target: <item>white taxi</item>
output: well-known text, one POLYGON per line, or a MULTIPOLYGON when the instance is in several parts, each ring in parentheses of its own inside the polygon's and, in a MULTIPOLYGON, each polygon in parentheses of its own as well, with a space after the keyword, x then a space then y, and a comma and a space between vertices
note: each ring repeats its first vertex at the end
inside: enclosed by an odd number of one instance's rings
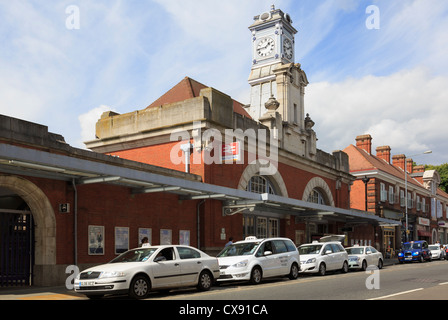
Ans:
POLYGON ((276 238, 258 239, 255 237, 248 237, 243 241, 239 241, 228 246, 221 251, 217 256, 219 261, 220 275, 218 282, 234 280, 248 280, 254 284, 258 284, 265 278, 280 276, 288 276, 292 280, 297 278, 299 273, 299 254, 297 248, 291 240, 286 238, 276 238))
POLYGON ((75 278, 74 285, 75 292, 83 294, 90 298, 95 298, 111 294, 127 294, 131 297, 137 299, 147 298, 151 290, 168 289, 182 287, 195 286, 202 291, 209 290, 219 275, 219 267, 217 259, 195 248, 181 245, 163 245, 159 246, 148 246, 127 251, 106 264, 100 265, 83 271, 75 278))
POLYGON ((383 266, 383 261, 384 261, 382 253, 378 251, 373 247, 369 246, 362 246, 356 245, 346 249, 349 257, 349 269, 359 269, 365 271, 368 266, 376 266, 380 270, 383 266))
MULTIPOLYGON (((326 274, 327 271, 340 270, 345 273, 348 272, 348 256, 340 241, 329 241, 325 242, 313 241, 313 243, 300 245, 298 248, 301 260, 300 273, 317 273, 322 276, 326 274)), ((325 239, 321 238, 321 241, 336 239, 336 236, 332 236, 325 239)))

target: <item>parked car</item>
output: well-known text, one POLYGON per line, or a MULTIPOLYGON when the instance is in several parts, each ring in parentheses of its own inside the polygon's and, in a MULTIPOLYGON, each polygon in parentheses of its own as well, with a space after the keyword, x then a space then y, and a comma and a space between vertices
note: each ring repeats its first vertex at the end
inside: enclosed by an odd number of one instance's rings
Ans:
POLYGON ((432 259, 436 259, 440 260, 445 259, 446 255, 446 253, 445 251, 440 244, 431 244, 433 245, 429 245, 429 249, 431 252, 432 259))
POLYGON ((290 279, 297 279, 299 272, 300 261, 298 251, 294 244, 290 239, 284 238, 276 238, 258 239, 255 237, 248 237, 243 241, 239 241, 232 244, 223 249, 217 256, 219 261, 220 275, 218 282, 234 280, 248 280, 254 284, 258 284, 265 278, 279 276, 289 276, 290 279))
POLYGON ((402 248, 398 255, 398 259, 400 263, 416 261, 422 262, 425 261, 431 261, 432 257, 427 242, 423 240, 413 241, 404 243, 402 248))
POLYGON ((383 266, 384 261, 382 253, 378 251, 373 247, 369 246, 359 246, 355 245, 354 247, 346 248, 348 254, 349 264, 349 269, 359 269, 365 271, 368 266, 377 266, 380 270, 383 266))
POLYGON ((345 273, 349 271, 348 259, 348 255, 340 241, 335 241, 321 242, 328 240, 334 240, 334 237, 330 237, 325 239, 321 238, 320 241, 313 241, 313 243, 300 245, 299 248, 299 252, 301 261, 300 270, 301 273, 317 273, 322 276, 326 274, 327 271, 334 270, 340 270, 345 273))
POLYGON ((147 297, 151 290, 169 289, 181 287, 194 286, 203 291, 208 290, 219 276, 219 269, 218 260, 193 247, 177 245, 164 245, 160 246, 149 246, 130 250, 120 255, 108 263, 85 270, 78 275, 74 282, 75 292, 84 294, 90 298, 97 298, 107 294, 127 294, 134 299, 142 299, 147 297))

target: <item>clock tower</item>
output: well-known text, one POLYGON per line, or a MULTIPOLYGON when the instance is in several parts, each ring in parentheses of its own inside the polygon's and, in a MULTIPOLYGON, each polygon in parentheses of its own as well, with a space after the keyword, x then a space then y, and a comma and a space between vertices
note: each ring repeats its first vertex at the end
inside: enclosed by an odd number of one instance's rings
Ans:
POLYGON ((282 128, 279 128, 278 121, 276 127, 283 135, 281 143, 283 148, 311 158, 316 154, 316 137, 312 128, 314 124, 308 115, 305 119, 304 104, 305 87, 309 84, 306 75, 299 64, 294 62, 295 58, 295 35, 297 31, 292 25, 291 17, 286 13, 272 6, 270 10, 254 17, 254 23, 250 26, 252 45, 252 66, 249 81, 251 88, 250 104, 246 107, 248 112, 254 120, 264 122, 270 114, 272 117, 281 118, 282 128), (271 106, 274 99, 278 106, 274 113, 271 106))

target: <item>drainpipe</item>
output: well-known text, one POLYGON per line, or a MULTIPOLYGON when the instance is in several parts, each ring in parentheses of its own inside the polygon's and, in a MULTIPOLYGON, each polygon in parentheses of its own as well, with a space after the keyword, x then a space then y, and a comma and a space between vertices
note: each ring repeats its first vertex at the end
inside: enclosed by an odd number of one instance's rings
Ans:
POLYGON ((197 205, 197 248, 200 249, 200 206, 205 203, 205 199, 199 201, 197 205))
POLYGON ((78 195, 77 194, 77 190, 76 186, 75 179, 72 179, 72 183, 74 190, 74 265, 76 266, 78 265, 77 252, 77 199, 78 195))
POLYGON ((183 152, 185 156, 185 172, 188 173, 189 173, 190 169, 189 171, 190 160, 190 156, 192 145, 191 143, 186 143, 188 144, 182 144, 180 147, 183 152))

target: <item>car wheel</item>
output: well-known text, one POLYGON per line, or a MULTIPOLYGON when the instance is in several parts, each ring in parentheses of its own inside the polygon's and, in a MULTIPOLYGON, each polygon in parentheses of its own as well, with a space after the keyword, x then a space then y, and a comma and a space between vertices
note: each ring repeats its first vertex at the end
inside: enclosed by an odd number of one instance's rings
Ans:
POLYGON ((151 289, 151 285, 150 281, 146 276, 142 275, 138 275, 133 278, 129 290, 129 295, 131 298, 138 299, 145 299, 148 295, 151 289))
POLYGON ((361 267, 362 271, 366 271, 367 267, 367 263, 366 260, 363 260, 362 265, 362 269, 361 267))
POLYGON ((293 263, 291 267, 290 273, 289 274, 289 278, 290 280, 294 280, 298 278, 299 272, 299 268, 297 264, 295 263, 293 263))
POLYGON ((205 270, 204 271, 203 270, 199 276, 199 278, 197 288, 200 291, 206 291, 210 290, 211 287, 213 282, 213 278, 209 272, 205 270))
POLYGON ((383 261, 384 260, 380 259, 378 261, 378 269, 382 269, 383 267, 383 261))
POLYGON ((260 267, 254 267, 251 272, 250 282, 253 284, 260 284, 262 280, 262 271, 260 267))
POLYGON ((324 276, 326 272, 326 267, 324 263, 321 263, 319 266, 318 273, 320 276, 324 276))
POLYGON ((348 264, 347 260, 346 262, 345 260, 342 268, 342 271, 343 273, 347 273, 349 269, 348 264))

